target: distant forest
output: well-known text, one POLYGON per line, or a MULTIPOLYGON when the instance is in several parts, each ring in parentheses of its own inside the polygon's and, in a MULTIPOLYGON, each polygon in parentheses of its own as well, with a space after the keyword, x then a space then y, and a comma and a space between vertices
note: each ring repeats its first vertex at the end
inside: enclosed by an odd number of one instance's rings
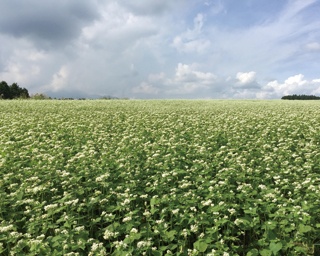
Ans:
POLYGON ((16 83, 11 84, 13 85, 9 85, 4 81, 3 80, 0 84, 0 99, 6 99, 25 98, 30 98, 28 90, 26 88, 22 88, 16 83))
POLYGON ((298 95, 294 94, 292 95, 287 95, 282 97, 281 99, 286 100, 320 100, 320 97, 313 95, 298 95))

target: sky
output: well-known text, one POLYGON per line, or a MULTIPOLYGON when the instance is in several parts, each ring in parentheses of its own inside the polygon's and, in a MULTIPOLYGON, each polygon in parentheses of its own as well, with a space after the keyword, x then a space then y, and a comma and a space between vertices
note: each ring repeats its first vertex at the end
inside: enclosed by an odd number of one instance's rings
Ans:
POLYGON ((5 81, 9 84, 16 82, 21 87, 27 88, 30 94, 43 93, 52 97, 75 97, 97 98, 105 96, 122 97, 136 99, 277 99, 290 94, 305 94, 320 95, 320 0, 145 0, 24 0, 0 0, 0 81, 5 81))

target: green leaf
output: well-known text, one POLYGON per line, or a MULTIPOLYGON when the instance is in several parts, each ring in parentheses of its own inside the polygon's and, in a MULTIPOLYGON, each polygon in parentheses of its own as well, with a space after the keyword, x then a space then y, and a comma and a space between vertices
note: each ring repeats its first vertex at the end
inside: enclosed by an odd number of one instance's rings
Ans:
POLYGON ((299 224, 299 232, 302 233, 306 233, 310 231, 311 231, 312 227, 311 229, 311 226, 307 225, 299 224))
POLYGON ((168 232, 165 232, 165 236, 167 240, 168 239, 170 241, 172 241, 174 239, 176 232, 176 230, 172 230, 168 232))
POLYGON ((253 249, 249 251, 246 255, 247 256, 258 256, 259 254, 258 250, 257 249, 253 249))
POLYGON ((277 243, 271 242, 269 246, 270 250, 272 251, 274 255, 278 255, 277 254, 282 248, 282 243, 278 242, 280 243, 277 243))
POLYGON ((205 252, 207 250, 208 244, 202 240, 199 240, 197 241, 193 244, 194 248, 200 252, 205 252))
POLYGON ((264 249, 260 251, 260 255, 263 256, 271 256, 272 255, 272 251, 265 249, 264 249))
POLYGON ((265 233, 265 235, 269 241, 272 240, 276 239, 277 236, 276 235, 272 230, 267 230, 265 233))
POLYGON ((130 233, 130 239, 135 240, 139 240, 141 236, 141 234, 139 233, 130 233))

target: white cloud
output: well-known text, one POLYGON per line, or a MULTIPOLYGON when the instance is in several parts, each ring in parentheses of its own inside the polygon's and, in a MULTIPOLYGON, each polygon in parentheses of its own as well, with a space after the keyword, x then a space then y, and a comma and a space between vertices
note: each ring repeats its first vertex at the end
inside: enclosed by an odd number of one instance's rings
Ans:
POLYGON ((108 3, 101 10, 101 19, 93 24, 83 28, 82 33, 82 41, 84 45, 88 45, 102 49, 108 49, 109 52, 117 53, 135 45, 140 39, 156 34, 158 29, 155 22, 150 17, 144 16, 137 16, 127 11, 116 3, 108 3))
MULTIPOLYGON (((28 42, 24 40, 21 40, 15 44, 20 46, 16 48, 12 47, 7 47, 6 57, 5 62, 5 66, 0 72, 1 79, 6 81, 10 84, 16 82, 23 87, 25 87, 25 84, 33 84, 41 74, 42 70, 41 63, 49 61, 49 55, 42 51, 36 49, 28 42)), ((2 42, 8 42, 11 44, 13 44, 10 39, 4 37, 2 42)), ((29 86, 29 88, 33 86, 29 86)), ((0 64, 1 67, 1 61, 0 64)))
POLYGON ((287 79, 286 79, 284 84, 288 86, 294 87, 298 87, 303 86, 308 83, 305 79, 304 81, 304 75, 300 74, 294 76, 292 76, 287 79))
POLYGON ((320 51, 320 43, 316 42, 311 42, 313 43, 308 43, 306 46, 307 49, 313 51, 320 51))
POLYGON ((54 91, 56 91, 60 90, 64 88, 68 85, 69 71, 67 67, 66 66, 62 66, 58 72, 53 75, 52 81, 48 89, 50 89, 54 91))
POLYGON ((204 15, 200 13, 195 16, 195 17, 193 21, 193 29, 188 29, 184 32, 174 37, 172 44, 173 47, 179 52, 184 52, 189 53, 194 52, 199 53, 203 53, 209 48, 211 44, 210 40, 207 39, 209 38, 205 38, 203 34, 204 16, 204 15))
POLYGON ((264 92, 266 97, 273 97, 280 98, 285 95, 300 94, 312 95, 320 93, 320 79, 318 79, 308 80, 304 78, 304 75, 300 74, 289 77, 282 83, 276 80, 269 82, 263 89, 264 92))
POLYGON ((165 95, 184 95, 202 91, 202 93, 215 86, 217 82, 217 76, 210 72, 203 72, 196 69, 197 64, 193 64, 189 65, 180 63, 178 63, 173 77, 169 78, 162 72, 157 74, 153 74, 149 75, 148 81, 140 84, 139 87, 135 87, 133 90, 134 93, 148 93, 153 92, 159 93, 160 91, 165 95), (158 88, 157 90, 154 88, 158 88))
POLYGON ((251 72, 238 72, 236 76, 237 79, 239 83, 244 85, 249 84, 255 81, 256 77, 256 73, 253 71, 249 71, 251 72))
POLYGON ((174 83, 198 83, 204 85, 209 85, 214 83, 216 79, 216 75, 212 73, 208 72, 202 72, 194 69, 196 65, 190 65, 179 63, 176 69, 176 71, 174 79, 173 78, 174 83))

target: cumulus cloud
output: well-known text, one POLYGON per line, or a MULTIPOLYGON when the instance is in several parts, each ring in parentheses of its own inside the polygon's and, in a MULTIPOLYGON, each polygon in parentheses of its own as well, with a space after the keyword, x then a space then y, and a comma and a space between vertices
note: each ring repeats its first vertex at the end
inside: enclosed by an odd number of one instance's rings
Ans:
POLYGON ((252 71, 248 72, 238 72, 236 75, 236 81, 234 85, 233 86, 234 88, 251 89, 256 89, 260 88, 260 86, 258 82, 256 80, 256 72, 252 71))
POLYGON ((189 65, 180 63, 178 63, 173 77, 167 77, 163 72, 158 74, 154 74, 150 75, 147 82, 143 82, 137 87, 133 88, 133 93, 141 93, 144 91, 147 93, 154 92, 158 93, 160 92, 164 95, 172 95, 173 97, 177 96, 186 95, 194 93, 201 91, 200 93, 206 93, 212 87, 216 86, 217 82, 217 76, 210 72, 203 72, 196 69, 197 64, 193 64, 189 65))
POLYGON ((256 75, 257 74, 253 71, 245 73, 242 72, 238 72, 236 76, 237 79, 239 83, 244 85, 249 84, 255 81, 256 75))
POLYGON ((204 72, 198 71, 191 65, 192 66, 185 64, 179 63, 176 69, 175 77, 173 80, 177 83, 199 83, 205 85, 210 85, 214 83, 216 79, 216 75, 212 73, 208 72, 204 72))
POLYGON ((314 95, 319 94, 320 92, 320 79, 316 79, 308 80, 304 78, 304 75, 300 74, 289 77, 283 82, 282 83, 276 80, 272 81, 269 82, 263 89, 263 95, 267 98, 280 98, 285 95, 299 94, 314 95))

